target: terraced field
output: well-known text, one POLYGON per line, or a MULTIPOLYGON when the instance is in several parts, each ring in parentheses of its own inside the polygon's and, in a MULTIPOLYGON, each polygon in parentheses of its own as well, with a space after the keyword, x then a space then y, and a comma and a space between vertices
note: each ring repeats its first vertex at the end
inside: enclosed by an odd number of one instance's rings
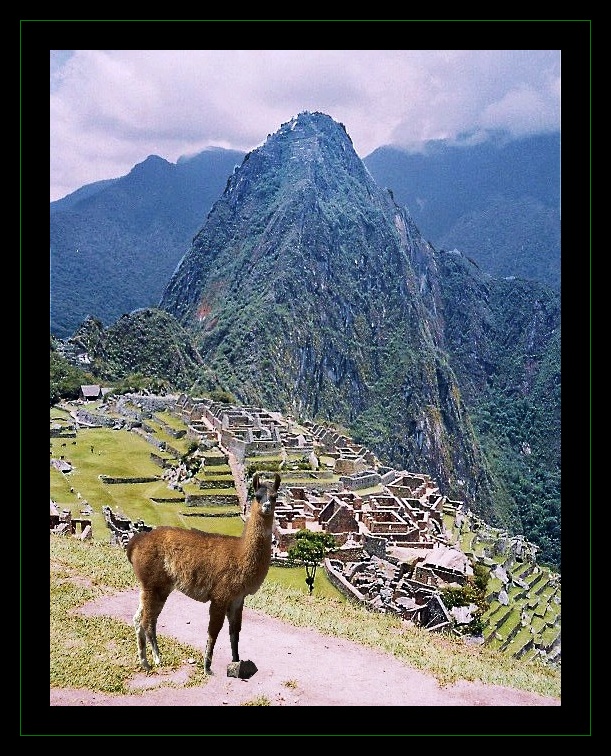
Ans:
POLYGON ((519 540, 508 538, 506 533, 490 527, 475 515, 457 518, 454 509, 450 506, 444 513, 444 525, 451 534, 453 543, 457 544, 469 557, 486 565, 492 571, 486 590, 486 598, 490 606, 482 618, 484 625, 484 643, 492 648, 505 652, 517 658, 533 659, 539 657, 552 664, 561 664, 561 576, 537 564, 530 551, 519 540))

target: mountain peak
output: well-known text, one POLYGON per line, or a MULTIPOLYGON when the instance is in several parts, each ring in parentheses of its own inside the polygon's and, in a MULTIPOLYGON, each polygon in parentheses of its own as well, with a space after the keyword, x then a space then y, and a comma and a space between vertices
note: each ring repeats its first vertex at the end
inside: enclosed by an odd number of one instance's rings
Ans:
MULTIPOLYGON (((228 180, 225 190, 210 212, 206 222, 165 290, 160 304, 185 324, 194 319, 208 330, 218 315, 217 308, 224 309, 230 291, 256 285, 257 289, 266 288, 276 303, 306 292, 336 290, 343 299, 342 287, 357 287, 366 267, 372 289, 387 289, 386 274, 374 261, 370 246, 379 244, 392 258, 399 287, 404 285, 403 267, 410 264, 406 238, 417 233, 407 213, 396 206, 387 192, 378 187, 354 149, 344 126, 323 113, 303 112, 283 125, 259 147, 247 154, 228 180), (297 264, 304 266, 301 276, 291 273, 297 264)), ((418 261, 430 258, 426 243, 420 239, 418 261)))
MULTIPOLYGON (((455 480, 481 480, 472 471, 482 465, 471 431, 461 420, 460 394, 451 370, 438 356, 441 349, 442 311, 434 251, 419 233, 406 210, 396 205, 388 193, 377 185, 354 150, 344 127, 323 113, 300 113, 245 157, 234 173, 166 288, 159 306, 172 314, 191 335, 209 371, 243 403, 271 407, 309 418, 332 418, 358 429, 362 442, 376 438, 377 448, 389 460, 400 458, 416 468, 425 454, 438 479, 455 488, 455 480), (377 432, 377 417, 391 411, 398 424, 384 441, 377 432)), ((460 488, 461 495, 477 493, 460 488)))
POLYGON ((301 133, 304 135, 315 135, 323 133, 332 132, 340 128, 343 132, 345 137, 352 143, 343 124, 334 120, 331 116, 321 112, 303 111, 289 121, 281 125, 280 129, 276 133, 277 135, 286 134, 290 132, 301 133))
POLYGON ((128 175, 128 177, 137 178, 144 176, 154 178, 158 176, 161 177, 175 167, 171 163, 157 155, 149 155, 145 160, 135 165, 128 175))
POLYGON ((281 126, 273 135, 269 135, 262 149, 273 146, 278 142, 290 144, 298 148, 295 157, 306 160, 311 157, 319 150, 325 150, 328 158, 334 150, 354 152, 352 142, 343 124, 334 120, 330 116, 320 112, 303 111, 281 126))
POLYGON ((234 207, 245 199, 251 202, 255 183, 265 195, 265 202, 260 206, 267 205, 272 194, 285 199, 289 196, 300 196, 299 201, 316 201, 333 193, 342 185, 355 184, 366 186, 369 194, 374 195, 379 190, 362 161, 356 153, 344 126, 324 113, 304 111, 285 123, 259 147, 248 153, 228 181, 224 197, 234 207))

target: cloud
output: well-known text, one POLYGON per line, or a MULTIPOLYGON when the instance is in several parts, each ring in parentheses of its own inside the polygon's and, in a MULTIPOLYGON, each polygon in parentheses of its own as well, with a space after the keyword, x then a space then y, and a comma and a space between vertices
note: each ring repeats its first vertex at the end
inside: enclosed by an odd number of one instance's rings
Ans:
POLYGON ((94 181, 125 175, 137 163, 154 153, 174 163, 180 156, 216 146, 247 151, 259 145, 282 124, 304 110, 323 111, 344 124, 361 158, 382 145, 391 143, 412 150, 421 149, 424 141, 441 138, 454 139, 463 134, 502 128, 514 136, 560 129, 560 50, 63 50, 50 52, 50 131, 51 201, 94 181))

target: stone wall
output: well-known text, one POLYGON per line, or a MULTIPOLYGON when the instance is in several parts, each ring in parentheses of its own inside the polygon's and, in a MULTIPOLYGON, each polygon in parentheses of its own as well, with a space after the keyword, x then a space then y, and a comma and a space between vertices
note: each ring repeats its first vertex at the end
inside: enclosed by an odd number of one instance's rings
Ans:
POLYGON ((173 467, 172 461, 175 460, 175 457, 167 456, 162 456, 151 451, 150 457, 152 462, 163 468, 173 467))
POLYGON ((412 577, 420 583, 433 586, 437 586, 440 580, 446 583, 457 583, 462 586, 466 580, 466 574, 438 566, 430 565, 423 565, 419 563, 415 565, 412 577))
POLYGON ((106 484, 134 484, 141 483, 156 482, 162 478, 159 476, 125 477, 116 477, 104 475, 100 475, 99 477, 102 482, 106 484))
POLYGON ((336 587, 340 592, 348 598, 351 602, 366 606, 365 601, 365 597, 352 585, 345 579, 341 573, 333 567, 332 559, 328 558, 324 560, 324 565, 327 577, 330 583, 336 587))
POLYGON ((139 428, 135 428, 134 431, 135 433, 143 438, 149 443, 159 449, 163 451, 166 449, 166 442, 157 438, 151 430, 143 427, 139 428))
POLYGON ((149 412, 153 412, 169 410, 174 410, 178 400, 178 395, 169 395, 163 396, 134 394, 124 394, 125 401, 130 401, 138 408, 149 412))
POLYGON ((214 518, 240 517, 241 513, 238 511, 233 512, 221 512, 215 513, 193 512, 184 512, 182 516, 191 517, 214 518))
POLYGON ((386 552, 387 538, 381 538, 368 534, 364 534, 363 544, 363 548, 367 554, 376 556, 382 559, 386 559, 386 552))
POLYGON ((352 476, 340 476, 340 481, 347 490, 360 490, 374 487, 380 484, 381 476, 374 472, 363 474, 359 474, 352 476))
POLYGON ((238 439, 229 432, 225 430, 221 434, 221 443, 223 447, 227 449, 232 453, 233 453, 239 463, 243 463, 246 455, 247 442, 240 439, 238 439))
POLYGON ((211 477, 199 479, 197 481, 199 488, 204 490, 213 489, 235 488, 235 482, 233 476, 229 476, 224 478, 215 478, 211 477))
POLYGON ((118 422, 116 418, 108 417, 107 415, 94 413, 84 409, 78 409, 75 413, 75 417, 78 422, 89 426, 106 427, 113 427, 118 422))
POLYGON ((65 427, 50 427, 50 437, 69 438, 76 438, 76 431, 65 427))
POLYGON ((185 505, 189 507, 198 506, 239 506, 239 499, 237 493, 235 494, 201 495, 195 494, 187 494, 185 497, 185 505))

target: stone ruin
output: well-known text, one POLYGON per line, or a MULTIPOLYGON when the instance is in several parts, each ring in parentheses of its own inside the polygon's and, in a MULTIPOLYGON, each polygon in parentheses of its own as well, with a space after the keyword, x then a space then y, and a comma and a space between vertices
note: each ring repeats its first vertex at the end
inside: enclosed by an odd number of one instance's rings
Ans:
MULTIPOLYGON (((52 500, 50 503, 50 532, 59 535, 70 535, 78 537, 82 540, 87 540, 92 538, 92 524, 90 519, 86 518, 73 518, 70 509, 65 508, 60 511, 52 500)), ((82 513, 91 509, 82 509, 82 513)))
POLYGON ((136 533, 152 531, 153 527, 146 525, 141 519, 133 522, 123 515, 113 512, 109 506, 103 506, 102 510, 107 526, 111 533, 110 541, 114 545, 119 545, 125 548, 127 544, 136 533))

